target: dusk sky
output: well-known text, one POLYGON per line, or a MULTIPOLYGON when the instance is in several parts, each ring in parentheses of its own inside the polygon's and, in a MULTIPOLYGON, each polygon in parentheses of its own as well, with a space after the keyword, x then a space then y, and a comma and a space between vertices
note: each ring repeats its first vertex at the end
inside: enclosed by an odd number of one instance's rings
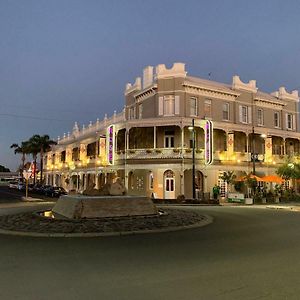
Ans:
POLYGON ((270 93, 285 85, 288 91, 300 88, 300 1, 203 1, 175 1, 134 1, 50 0, 23 1, 0 0, 0 99, 1 103, 0 120, 0 163, 14 170, 21 162, 19 156, 14 155, 10 145, 29 138, 34 134, 48 134, 55 139, 72 129, 75 120, 81 125, 103 118, 105 113, 111 115, 114 110, 121 111, 124 104, 123 92, 126 83, 134 81, 135 77, 142 75, 142 70, 145 66, 163 63, 169 67, 175 62, 185 62, 188 74, 205 78, 211 73, 211 80, 230 83, 234 74, 240 75, 243 82, 256 78, 259 89, 270 93))

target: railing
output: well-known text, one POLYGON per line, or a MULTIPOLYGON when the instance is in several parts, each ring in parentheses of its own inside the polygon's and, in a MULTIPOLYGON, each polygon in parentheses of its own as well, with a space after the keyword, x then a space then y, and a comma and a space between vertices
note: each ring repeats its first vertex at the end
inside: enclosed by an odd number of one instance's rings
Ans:
MULTIPOLYGON (((121 160, 125 159, 126 156, 128 160, 129 159, 173 159, 192 158, 192 150, 190 149, 172 148, 158 148, 154 149, 128 149, 127 151, 127 155, 125 155, 125 151, 117 151, 116 154, 116 158, 117 160, 121 160)), ((196 159, 203 159, 204 155, 204 151, 202 149, 200 150, 196 150, 195 153, 196 159)))
POLYGON ((95 133, 101 129, 105 129, 109 125, 125 121, 125 110, 122 111, 122 112, 118 114, 114 114, 109 118, 105 118, 101 121, 98 119, 94 124, 90 123, 87 127, 85 127, 77 131, 73 131, 70 135, 70 133, 66 136, 63 137, 58 140, 58 144, 63 144, 75 139, 75 138, 79 138, 87 135, 95 133))

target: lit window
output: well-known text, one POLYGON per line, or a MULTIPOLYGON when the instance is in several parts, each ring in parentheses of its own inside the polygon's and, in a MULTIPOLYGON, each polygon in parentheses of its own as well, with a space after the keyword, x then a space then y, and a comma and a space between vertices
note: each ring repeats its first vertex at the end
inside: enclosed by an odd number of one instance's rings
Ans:
POLYGON ((193 97, 191 97, 190 100, 190 115, 192 116, 196 116, 198 115, 197 108, 197 98, 193 97))
POLYGON ((223 120, 224 120, 228 121, 229 119, 229 103, 224 103, 223 106, 223 120))
POLYGON ((263 111, 262 109, 258 109, 257 112, 257 124, 261 126, 264 125, 263 111))

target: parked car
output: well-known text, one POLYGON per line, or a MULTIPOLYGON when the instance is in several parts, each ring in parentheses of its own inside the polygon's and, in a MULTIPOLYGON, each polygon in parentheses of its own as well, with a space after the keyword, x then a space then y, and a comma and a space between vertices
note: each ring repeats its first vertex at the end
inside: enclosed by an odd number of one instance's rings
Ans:
POLYGON ((9 188, 11 188, 18 189, 18 182, 16 181, 11 181, 9 184, 9 188))
POLYGON ((51 187, 53 186, 46 188, 45 191, 45 195, 47 196, 54 197, 58 197, 62 195, 66 195, 67 194, 66 190, 62 187, 51 187))

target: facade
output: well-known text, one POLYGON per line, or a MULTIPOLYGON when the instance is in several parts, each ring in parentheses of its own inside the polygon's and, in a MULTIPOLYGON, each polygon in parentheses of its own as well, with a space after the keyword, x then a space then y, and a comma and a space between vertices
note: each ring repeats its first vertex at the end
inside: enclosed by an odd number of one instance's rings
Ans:
POLYGON ((188 76, 183 63, 175 63, 169 70, 163 63, 155 68, 148 66, 143 71, 143 80, 139 76, 133 84, 127 83, 125 90, 125 106, 122 112, 113 116, 81 128, 75 123, 73 131, 59 140, 57 145, 45 156, 44 169, 46 183, 63 186, 69 190, 81 191, 93 182, 99 189, 105 182, 112 182, 117 176, 123 179, 130 195, 153 195, 158 198, 173 199, 183 194, 188 198, 192 197, 193 138, 190 129, 193 119, 195 124, 195 177, 197 196, 201 197, 212 189, 215 184, 221 185, 224 192, 226 185, 220 178, 224 171, 234 170, 237 175, 252 171, 254 158, 256 172, 260 175, 274 174, 276 168, 289 157, 298 158, 300 150, 299 115, 299 102, 298 91, 287 92, 283 86, 277 91, 270 94, 258 90, 255 79, 246 83, 242 82, 238 76, 234 76, 230 85, 188 76), (203 120, 213 120, 213 163, 205 163, 205 133, 203 127, 203 120))

